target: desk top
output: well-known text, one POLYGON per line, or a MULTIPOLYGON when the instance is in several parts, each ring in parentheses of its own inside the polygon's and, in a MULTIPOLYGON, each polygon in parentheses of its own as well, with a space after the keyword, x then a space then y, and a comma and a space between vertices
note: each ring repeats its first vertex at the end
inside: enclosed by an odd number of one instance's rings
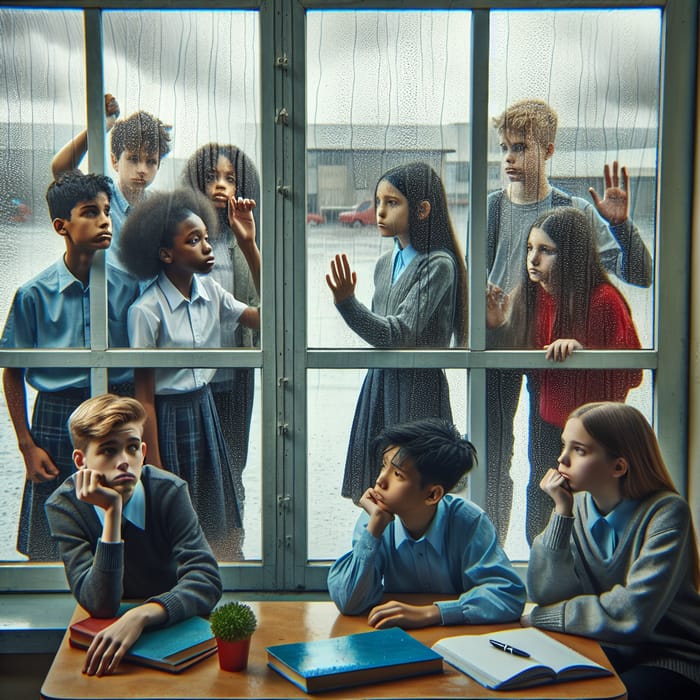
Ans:
MULTIPOLYGON (((85 651, 71 648, 66 634, 41 689, 44 700, 140 698, 144 700, 198 698, 301 698, 310 697, 268 666, 266 647, 277 644, 318 639, 369 631, 365 616, 355 617, 340 615, 333 603, 312 601, 266 601, 249 602, 258 619, 258 629, 252 638, 248 669, 238 673, 220 671, 217 654, 176 675, 123 662, 117 675, 98 678, 81 674, 85 651)), ((489 698, 493 697, 518 698, 625 698, 625 688, 617 676, 544 685, 519 691, 498 692, 489 690, 445 663, 444 674, 429 675, 321 693, 314 697, 332 700, 339 698, 489 698)), ((516 625, 474 626, 439 626, 409 631, 412 635, 429 646, 444 636, 470 633, 479 634, 516 625)), ((611 667, 598 643, 588 639, 553 633, 552 636, 607 667, 611 667)), ((79 607, 70 623, 86 615, 79 607)))

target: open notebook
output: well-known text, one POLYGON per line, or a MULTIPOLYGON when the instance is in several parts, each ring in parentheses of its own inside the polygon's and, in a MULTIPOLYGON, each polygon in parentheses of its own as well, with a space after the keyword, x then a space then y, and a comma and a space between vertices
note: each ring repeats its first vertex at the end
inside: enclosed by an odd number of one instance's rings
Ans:
POLYGON ((534 628, 522 628, 497 631, 482 635, 462 635, 444 638, 435 643, 432 648, 443 656, 446 661, 488 688, 500 690, 505 690, 576 679, 613 675, 608 669, 534 628), (491 645, 490 640, 496 640, 529 653, 530 657, 524 658, 501 650, 491 645))

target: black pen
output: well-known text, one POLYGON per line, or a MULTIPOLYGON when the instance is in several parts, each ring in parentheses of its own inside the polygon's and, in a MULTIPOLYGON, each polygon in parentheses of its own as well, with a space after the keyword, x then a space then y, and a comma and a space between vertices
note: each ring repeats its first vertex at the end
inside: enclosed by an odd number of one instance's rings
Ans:
POLYGON ((525 658, 530 658, 530 654, 527 652, 520 649, 514 647, 503 642, 493 639, 489 639, 489 643, 493 646, 500 650, 510 654, 525 658))

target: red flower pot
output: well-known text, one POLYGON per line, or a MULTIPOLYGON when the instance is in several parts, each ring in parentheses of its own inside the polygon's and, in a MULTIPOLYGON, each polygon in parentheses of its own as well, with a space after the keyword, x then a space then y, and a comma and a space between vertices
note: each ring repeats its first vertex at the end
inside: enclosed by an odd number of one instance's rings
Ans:
POLYGON ((247 667, 251 637, 246 639, 230 642, 217 638, 218 655, 220 668, 227 671, 243 671, 247 667))

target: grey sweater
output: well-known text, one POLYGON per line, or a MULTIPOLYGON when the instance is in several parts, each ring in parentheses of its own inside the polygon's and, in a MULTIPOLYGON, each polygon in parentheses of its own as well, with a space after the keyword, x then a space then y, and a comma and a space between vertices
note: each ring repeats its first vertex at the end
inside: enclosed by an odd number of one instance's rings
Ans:
POLYGON ((528 569, 528 589, 531 599, 538 604, 531 613, 531 621, 537 627, 595 638, 605 645, 613 647, 635 664, 644 664, 670 669, 700 684, 700 594, 693 582, 692 557, 693 539, 689 505, 679 496, 669 492, 658 492, 642 499, 630 519, 610 561, 604 561, 586 525, 587 515, 585 493, 575 495, 573 519, 553 514, 547 527, 533 542, 528 569))
POLYGON ((112 617, 116 614, 122 598, 138 598, 160 603, 168 613, 167 625, 195 615, 207 615, 220 598, 222 589, 217 563, 202 531, 189 497, 186 482, 173 474, 150 466, 144 466, 141 478, 145 489, 146 509, 145 530, 141 530, 126 519, 122 518, 122 542, 106 543, 101 541, 102 526, 93 506, 76 498, 73 477, 69 477, 50 497, 45 507, 52 534, 58 541, 71 591, 81 606, 97 617, 112 617))

